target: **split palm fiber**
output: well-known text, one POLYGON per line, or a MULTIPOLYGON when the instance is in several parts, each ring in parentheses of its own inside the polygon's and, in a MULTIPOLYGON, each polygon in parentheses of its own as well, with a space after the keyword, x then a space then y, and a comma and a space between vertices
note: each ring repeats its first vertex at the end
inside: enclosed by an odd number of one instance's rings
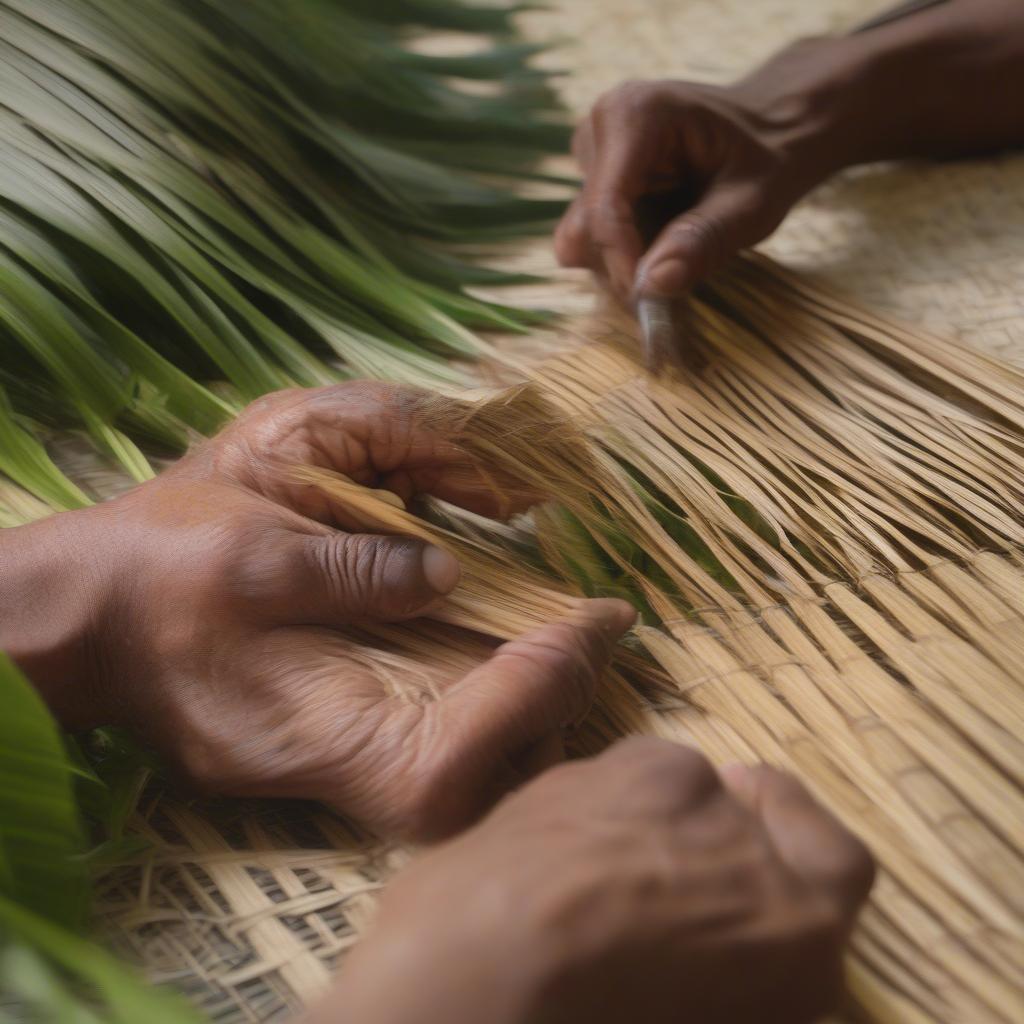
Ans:
MULTIPOLYGON (((421 520, 381 496, 319 471, 301 470, 371 528, 416 534, 452 548, 463 562, 465 579, 438 618, 350 638, 387 685, 424 701, 486 655, 492 643, 563 613, 581 595, 626 594, 643 610, 643 621, 625 643, 575 744, 587 752, 627 732, 646 732, 697 745, 716 762, 765 760, 797 773, 876 852, 882 872, 849 957, 850 1020, 1009 1024, 1021 1018, 1024 954, 1024 374, 954 344, 881 321, 762 260, 745 260, 694 297, 686 316, 694 366, 656 381, 642 371, 624 323, 580 329, 587 342, 525 373, 531 380, 506 392, 428 400, 421 413, 471 453, 553 496, 528 519, 505 527, 441 506, 421 520)), ((258 1019, 308 998, 328 983, 329 966, 364 926, 374 890, 403 855, 351 834, 324 812, 275 805, 194 807, 166 798, 144 807, 134 823, 153 843, 148 859, 108 874, 99 907, 106 932, 160 978, 180 985, 220 1020, 258 1019)))

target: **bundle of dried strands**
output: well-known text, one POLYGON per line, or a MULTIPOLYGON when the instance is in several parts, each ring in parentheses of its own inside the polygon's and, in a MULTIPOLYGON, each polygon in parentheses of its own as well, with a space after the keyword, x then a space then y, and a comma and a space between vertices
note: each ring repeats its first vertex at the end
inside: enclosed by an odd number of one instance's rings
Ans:
MULTIPOLYGON (((344 480, 304 471, 371 528, 418 534, 453 548, 464 564, 464 580, 437 622, 421 622, 351 639, 381 674, 420 699, 488 654, 484 637, 508 637, 560 614, 581 594, 628 594, 643 610, 643 622, 627 642, 578 741, 589 750, 625 732, 643 731, 700 746, 714 761, 767 761, 796 772, 873 847, 883 870, 854 940, 849 964, 854 1020, 1009 1022, 1020 1019, 1024 940, 1024 374, 954 344, 883 322, 762 261, 748 260, 695 297, 688 312, 689 342, 702 365, 656 381, 644 373, 618 330, 530 371, 531 383, 488 398, 438 399, 422 410, 472 454, 558 499, 515 527, 500 527, 445 508, 426 521, 344 480)), ((109 877, 101 906, 108 931, 163 978, 174 978, 221 1020, 250 1020, 310 997, 326 983, 331 962, 358 933, 392 853, 353 836, 323 812, 246 809, 231 824, 166 799, 135 823, 155 844, 145 867, 127 866, 109 877)))

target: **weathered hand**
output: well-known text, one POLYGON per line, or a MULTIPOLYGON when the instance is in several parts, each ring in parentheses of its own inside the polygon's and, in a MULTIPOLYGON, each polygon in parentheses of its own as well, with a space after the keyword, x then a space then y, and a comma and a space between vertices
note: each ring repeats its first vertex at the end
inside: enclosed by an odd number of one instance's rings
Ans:
POLYGON ((20 660, 61 718, 71 727, 118 722, 136 730, 197 788, 224 794, 321 798, 380 831, 424 837, 449 832, 471 819, 503 791, 524 778, 533 746, 556 747, 560 729, 584 713, 613 642, 632 623, 632 609, 617 601, 585 602, 572 622, 554 623, 498 649, 493 658, 424 706, 394 697, 352 651, 336 627, 372 620, 397 621, 425 613, 456 586, 460 570, 452 555, 414 539, 345 533, 344 509, 330 506, 315 489, 290 483, 282 469, 302 463, 329 467, 367 485, 391 489, 405 498, 424 491, 488 514, 507 504, 456 448, 416 426, 416 392, 377 384, 348 384, 310 391, 282 392, 255 403, 233 425, 161 476, 106 504, 0 533, 0 612, 0 644, 20 660))
POLYGON ((562 264, 593 269, 625 301, 635 292, 666 297, 679 296, 741 249, 759 242, 775 229, 793 204, 828 172, 828 163, 810 157, 805 141, 814 119, 801 103, 768 99, 781 91, 774 81, 768 89, 742 84, 726 88, 683 81, 638 81, 625 83, 602 96, 575 133, 574 150, 584 175, 583 189, 559 225, 554 242, 562 264))
POLYGON ((577 131, 574 148, 585 177, 582 193, 565 216, 556 235, 556 251, 563 264, 592 268, 625 300, 638 293, 675 299, 740 250, 767 238, 800 197, 837 170, 860 163, 914 157, 950 157, 992 152, 1024 143, 1024 105, 1013 101, 1024 85, 1024 7, 1016 0, 975 0, 934 5, 866 32, 801 40, 783 49, 750 74, 727 87, 675 80, 629 82, 602 96, 577 131))
POLYGON ((484 821, 458 838, 423 855, 392 884, 382 902, 378 921, 344 967, 335 992, 312 1017, 316 1024, 359 1021, 363 1024, 470 1024, 542 1024, 575 1021, 615 1024, 803 1024, 831 1010, 841 993, 841 953, 873 877, 872 860, 863 846, 811 798, 799 782, 770 768, 732 766, 719 774, 695 751, 656 739, 627 739, 595 759, 554 768, 501 803, 484 821))

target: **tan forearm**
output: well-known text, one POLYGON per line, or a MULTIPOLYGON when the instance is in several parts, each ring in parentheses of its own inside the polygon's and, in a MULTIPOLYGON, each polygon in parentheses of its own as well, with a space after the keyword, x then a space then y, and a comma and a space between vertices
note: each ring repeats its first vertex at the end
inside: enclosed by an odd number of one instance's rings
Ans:
MULTIPOLYGON (((806 110, 805 132, 816 140, 807 150, 830 171, 853 164, 909 157, 954 157, 989 153, 1024 145, 1024 4, 1018 0, 949 0, 846 37, 806 41, 787 50, 737 85, 753 97, 782 98, 806 110)), ((825 174, 811 173, 812 180, 825 174)))

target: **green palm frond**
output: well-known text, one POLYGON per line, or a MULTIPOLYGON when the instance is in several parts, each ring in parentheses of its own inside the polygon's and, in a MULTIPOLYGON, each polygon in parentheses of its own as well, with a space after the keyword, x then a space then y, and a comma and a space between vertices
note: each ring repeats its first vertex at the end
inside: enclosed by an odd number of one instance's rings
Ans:
POLYGON ((79 934, 89 899, 89 867, 94 858, 86 858, 88 842, 78 803, 83 792, 97 822, 117 827, 147 770, 144 758, 116 748, 116 739, 105 744, 114 768, 102 779, 85 759, 76 766, 40 696, 0 652, 0 820, 0 1012, 13 1000, 18 1019, 50 1021, 60 1024, 137 1024, 141 1019, 159 1024, 190 1024, 198 1019, 179 998, 146 987, 106 952, 79 934), (76 778, 83 786, 76 796, 76 778))
POLYGON ((183 999, 169 992, 152 988, 141 982, 100 946, 71 932, 0 897, 0 929, 14 939, 0 947, 0 983, 21 1003, 16 1019, 24 1020, 24 1011, 32 1015, 29 1019, 46 1021, 50 1024, 160 1024, 199 1024, 200 1017, 183 999))
MULTIPOLYGON (((524 279, 483 265, 477 256, 496 241, 536 230, 560 211, 562 200, 522 197, 518 183, 536 177, 540 158, 564 150, 567 137, 546 77, 528 65, 536 49, 515 40, 511 9, 429 0, 366 4, 351 0, 0 0, 0 386, 16 416, 21 455, 7 455, 0 470, 57 509, 82 500, 23 438, 41 414, 31 395, 46 394, 45 417, 89 435, 94 446, 141 480, 152 472, 138 443, 180 450, 195 433, 210 433, 249 399, 280 386, 320 384, 358 374, 444 387, 465 381, 451 358, 472 359, 486 350, 479 329, 527 330, 540 316, 477 298, 471 288, 524 279), (417 45, 424 32, 440 28, 491 34, 491 43, 467 55, 433 55, 417 45)), ((8 414, 0 428, 14 437, 8 414)))
POLYGON ((13 664, 0 653, 0 699, 5 713, 0 718, 0 897, 15 900, 26 909, 64 926, 80 926, 88 897, 88 884, 84 865, 75 859, 85 849, 85 835, 74 796, 72 776, 61 738, 38 693, 18 674, 13 664))

